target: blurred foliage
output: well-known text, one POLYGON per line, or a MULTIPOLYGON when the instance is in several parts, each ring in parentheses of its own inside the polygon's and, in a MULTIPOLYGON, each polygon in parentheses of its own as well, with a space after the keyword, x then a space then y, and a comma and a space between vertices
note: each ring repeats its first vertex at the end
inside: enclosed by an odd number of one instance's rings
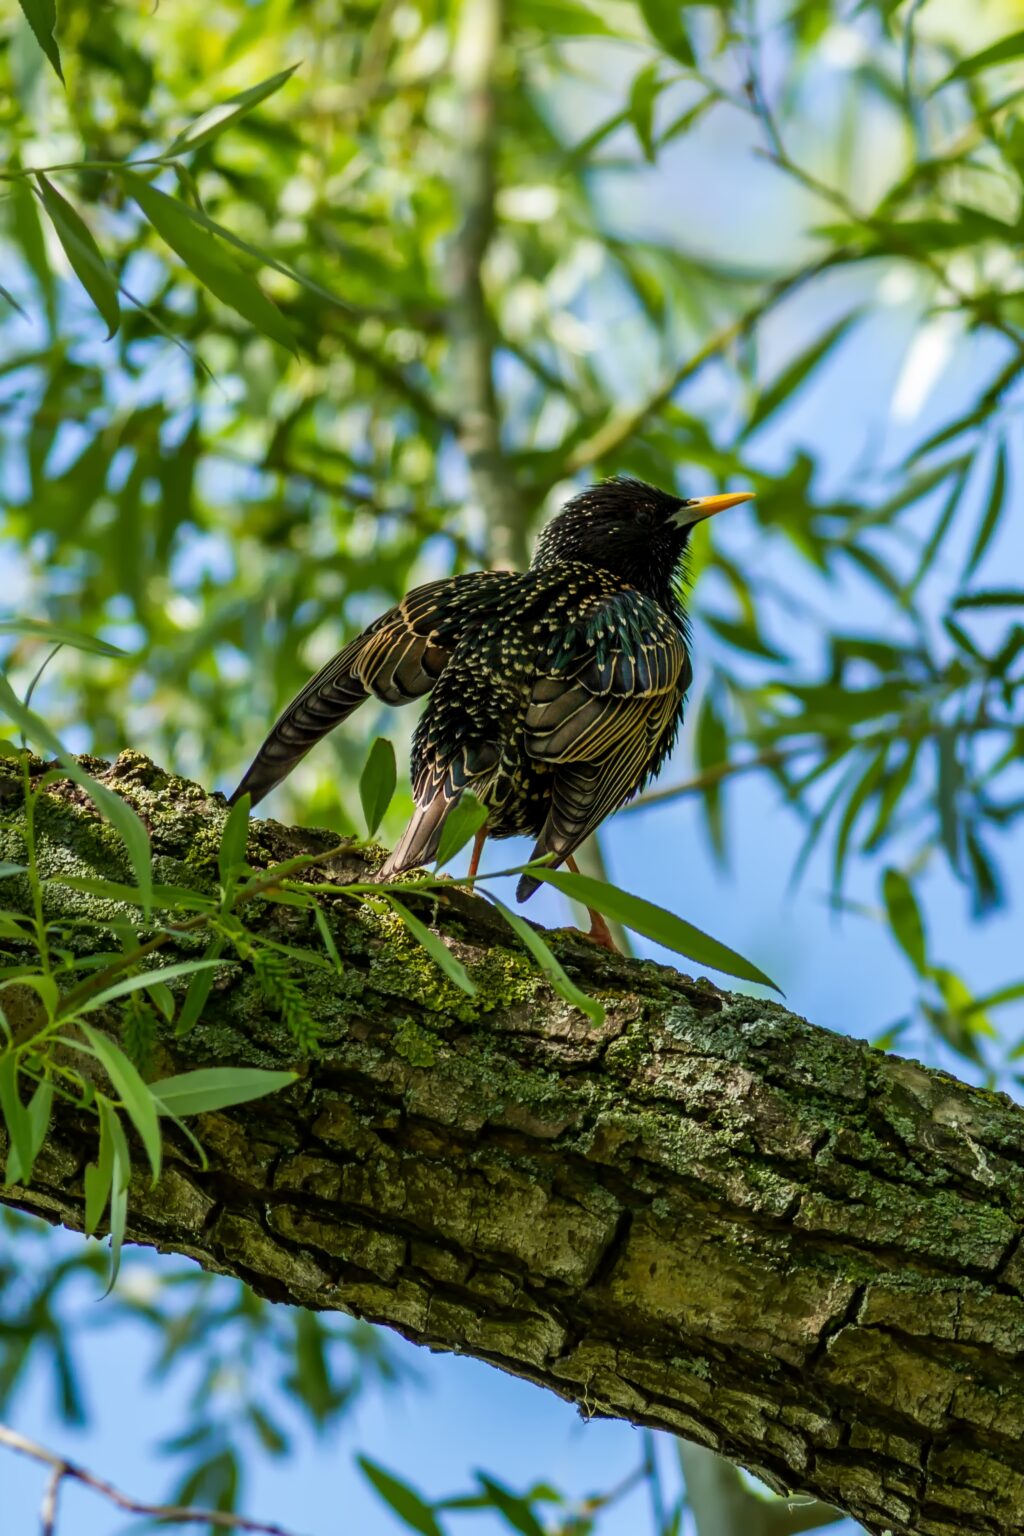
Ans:
MULTIPOLYGON (((734 778, 767 774, 806 827, 805 853, 830 848, 833 902, 887 923, 919 982, 916 1008, 884 1037, 951 1053, 992 1077, 1019 1055, 998 1027, 1024 992, 1012 969, 974 989, 933 947, 922 902, 926 882, 945 870, 979 922, 1008 899, 1004 852, 1024 810, 1024 595, 1018 522, 1024 306, 1019 260, 1024 172, 1024 40, 1010 13, 910 3, 749 0, 681 8, 664 0, 381 0, 59 2, 53 38, 42 5, 5 9, 0 29, 0 132, 3 142, 0 435, 4 606, 108 639, 131 657, 61 654, 40 683, 35 704, 72 746, 110 755, 127 742, 206 782, 226 780, 277 708, 346 637, 419 579, 489 560, 498 519, 517 525, 502 547, 519 548, 574 481, 617 470, 696 493, 735 481, 758 494, 694 552, 702 687, 677 765, 649 801, 699 793, 713 847, 726 858, 734 778), (490 69, 494 131, 481 137, 468 82, 488 16, 503 24, 490 69), (818 412, 851 447, 842 466, 801 426, 818 412), (852 860, 879 883, 874 905, 846 894, 852 860), (492 412, 490 448, 473 450, 473 422, 492 412), (874 414, 851 420, 851 376, 874 414), (493 384, 472 396, 473 357, 493 384), (934 393, 942 418, 917 427, 934 393)), ((358 826, 360 765, 380 721, 370 709, 294 774, 278 806, 346 832, 358 826)), ((3 643, 12 678, 27 683, 44 653, 24 635, 3 643)), ((409 809, 403 785, 384 830, 409 809)))

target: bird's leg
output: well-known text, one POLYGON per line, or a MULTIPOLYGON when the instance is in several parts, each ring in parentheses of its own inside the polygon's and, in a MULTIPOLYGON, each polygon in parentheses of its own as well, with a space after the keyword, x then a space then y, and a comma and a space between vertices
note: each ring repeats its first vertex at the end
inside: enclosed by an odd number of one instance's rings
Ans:
POLYGON ((482 827, 475 835, 473 849, 466 878, 472 879, 476 877, 481 856, 487 835, 486 827, 482 827))
MULTIPOLYGON (((591 925, 588 936, 596 943, 614 953, 620 952, 606 921, 603 915, 594 909, 587 907, 588 913, 591 921, 591 925)), ((579 874, 580 870, 573 856, 568 854, 565 862, 571 872, 579 874)))

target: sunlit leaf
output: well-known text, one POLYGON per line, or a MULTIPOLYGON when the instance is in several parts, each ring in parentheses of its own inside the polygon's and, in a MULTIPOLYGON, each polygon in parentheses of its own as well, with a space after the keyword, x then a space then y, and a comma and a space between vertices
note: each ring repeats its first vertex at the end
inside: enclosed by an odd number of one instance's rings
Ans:
POLYGON ((81 651, 112 657, 124 657, 130 653, 107 642, 62 625, 22 618, 23 619, 0 620, 0 634, 16 634, 52 643, 70 646, 81 651))
POLYGON ((985 508, 963 574, 963 581, 968 580, 981 562, 996 530, 1003 510, 1007 470, 1007 457, 1005 441, 1001 441, 994 459, 992 478, 985 508))
POLYGON ((686 67, 695 65, 694 51, 684 25, 684 8, 679 0, 639 0, 639 7, 645 23, 651 35, 663 51, 686 67))
POLYGON ((26 1183, 30 1178, 34 1160, 32 1128, 28 1110, 22 1102, 18 1085, 19 1068, 18 1059, 13 1049, 0 1052, 0 1109, 7 1132, 8 1144, 5 1184, 26 1183))
POLYGON ((51 64, 59 79, 64 83, 64 79, 58 47, 54 35, 57 19, 55 0, 19 0, 23 12, 44 54, 51 64))
POLYGON ((94 1235, 101 1220, 110 1195, 113 1173, 113 1140, 110 1128, 110 1108, 102 1094, 97 1100, 100 1128, 99 1148, 96 1160, 86 1165, 84 1176, 85 1205, 84 1228, 87 1235, 94 1235))
POLYGON ((551 870, 538 865, 530 867, 531 875, 553 886, 567 896, 688 959, 735 977, 780 990, 768 976, 751 962, 709 935, 663 908, 592 877, 563 870, 551 870))
POLYGON ((495 897, 490 896, 492 902, 537 963, 541 971, 548 977, 557 993, 591 1019, 595 1026, 599 1026, 604 1022, 605 1010, 599 1001, 589 996, 573 983, 541 935, 527 921, 507 907, 495 897))
POLYGON ((379 828, 393 797, 397 783, 397 766, 393 745, 387 738, 377 737, 370 750, 359 783, 360 798, 368 834, 372 838, 379 828))
POLYGON ((425 1536, 444 1536, 444 1532, 435 1515, 433 1510, 413 1488, 364 1456, 357 1456, 357 1462, 364 1475, 378 1493, 405 1526, 425 1536))
POLYGON ((854 314, 845 317, 831 327, 783 370, 779 376, 762 390, 748 423, 747 429, 750 433, 759 426, 799 389, 811 373, 843 339, 860 315, 854 314))
MULTIPOLYGON (((697 718, 695 734, 695 765, 701 775, 727 762, 729 742, 724 722, 718 710, 715 692, 709 687, 702 700, 697 718)), ((701 803, 713 851, 720 865, 725 861, 725 844, 723 810, 723 784, 718 782, 709 784, 701 791, 701 803)))
POLYGON ((887 868, 883 877, 883 893, 890 926, 893 934, 918 974, 923 976, 927 969, 927 947, 924 923, 912 887, 904 874, 894 868, 887 868))
POLYGON ((71 266, 108 327, 108 339, 117 332, 120 322, 120 310, 117 287, 91 232, 77 211, 41 172, 36 177, 46 211, 71 266))
POLYGON ((654 112, 658 97, 665 84, 658 79, 659 65, 653 62, 641 69, 635 77, 630 93, 629 115, 646 159, 651 163, 654 159, 654 112))
POLYGON ((523 1536, 548 1536, 547 1530, 534 1513, 529 1500, 521 1495, 517 1495, 485 1473, 477 1471, 475 1475, 491 1506, 501 1514, 509 1526, 523 1536))
POLYGON ((151 1091, 139 1074, 137 1069, 117 1044, 106 1035, 81 1021, 78 1025, 102 1065, 142 1141, 151 1167, 153 1185, 158 1181, 161 1169, 161 1136, 156 1105, 151 1091))
POLYGON ((230 889, 232 881, 240 866, 244 865, 248 838, 251 795, 247 792, 232 806, 225 820, 218 852, 218 870, 222 887, 227 893, 230 889))
POLYGON ((194 150, 217 136, 232 123, 243 117, 279 90, 300 66, 296 64, 206 110, 171 142, 166 152, 168 156, 194 150))
POLYGON ((182 1117, 219 1110, 255 1100, 280 1090, 298 1079, 295 1072, 252 1068, 225 1067, 200 1069, 152 1082, 149 1087, 159 1113, 182 1117))
POLYGON ((987 69, 1024 56, 1024 31, 1019 31, 960 61, 933 89, 937 90, 955 80, 966 78, 987 69))
POLYGON ((201 284, 255 328, 292 352, 297 352, 296 342, 290 327, 277 307, 263 292, 255 280, 238 265, 215 239, 189 219, 178 201, 152 186, 133 173, 125 171, 121 174, 128 190, 149 222, 201 284))
POLYGON ((193 974, 214 967, 218 964, 217 960, 204 958, 174 963, 154 970, 142 972, 115 982, 77 1005, 74 1014, 76 1018, 82 1014, 107 1006, 110 1002, 134 992, 151 988, 155 983, 164 984, 173 977, 193 974))
POLYGON ((470 790, 463 792, 453 809, 448 813, 442 829, 436 857, 436 866, 442 869, 485 825, 489 813, 487 807, 482 804, 470 790))
POLYGON ((225 940, 219 935, 212 939, 203 955, 204 967, 193 972, 175 1027, 175 1036, 180 1039, 190 1033, 200 1019, 215 980, 215 968, 225 946, 225 940))
POLYGON ((418 941, 444 973, 462 990, 473 997, 478 989, 462 964, 438 935, 434 933, 417 918, 393 894, 387 893, 386 899, 413 936, 418 941))

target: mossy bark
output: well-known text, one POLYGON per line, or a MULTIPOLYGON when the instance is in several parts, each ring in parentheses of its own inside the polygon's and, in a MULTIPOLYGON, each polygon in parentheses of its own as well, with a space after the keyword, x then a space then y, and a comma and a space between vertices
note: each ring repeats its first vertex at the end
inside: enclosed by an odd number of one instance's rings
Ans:
MULTIPOLYGON (((263 1295, 385 1322, 416 1342, 474 1355, 556 1391, 582 1410, 664 1428, 719 1450, 781 1489, 810 1493, 851 1513, 873 1533, 1009 1536, 1024 1528, 1024 1255, 1024 1113, 1007 1099, 813 1026, 776 1005, 697 982, 663 966, 613 957, 570 935, 554 941, 567 970, 608 1009, 600 1030, 556 997, 485 902, 458 892, 420 906, 480 987, 472 1000, 446 980, 399 924, 339 896, 323 902, 344 965, 342 976, 296 965, 323 1035, 323 1050, 286 1094, 197 1123, 212 1164, 204 1173, 186 1143, 171 1138, 161 1186, 131 1189, 130 1236, 243 1278, 263 1295)), ((158 880, 209 886, 225 802, 127 752, 106 774, 150 826, 158 880)), ((187 1040, 162 1042, 160 1068, 291 1062, 290 1037, 244 964, 223 966, 203 1019, 187 1040)), ((67 782, 40 791, 37 821, 43 870, 130 878, 118 840, 67 782)), ((82 1168, 93 1152, 93 1126, 69 1116, 58 1123, 30 1190, 7 1190, 4 1199, 73 1228, 82 1225, 82 1168)), ((253 822, 248 857, 257 864, 332 846, 329 834, 253 822)), ((307 912, 254 902, 246 921, 290 944, 317 944, 307 912)), ((0 760, 0 860, 23 857, 21 791, 0 760)), ((46 893, 51 916, 134 917, 133 910, 51 883, 46 893)), ((372 859, 353 847, 319 875, 337 882, 365 876, 372 859)), ((17 878, 4 882, 8 899, 27 899, 17 878)), ((192 935, 168 959, 196 952, 192 935)))

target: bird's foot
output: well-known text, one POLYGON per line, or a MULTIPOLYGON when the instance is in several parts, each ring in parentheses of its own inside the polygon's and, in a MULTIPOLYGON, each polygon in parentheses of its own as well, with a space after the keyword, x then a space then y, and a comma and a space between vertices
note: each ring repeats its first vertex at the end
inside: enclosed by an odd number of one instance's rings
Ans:
POLYGON ((591 924, 590 930, 584 936, 608 951, 617 954, 621 953, 604 916, 595 910, 588 908, 591 924))

